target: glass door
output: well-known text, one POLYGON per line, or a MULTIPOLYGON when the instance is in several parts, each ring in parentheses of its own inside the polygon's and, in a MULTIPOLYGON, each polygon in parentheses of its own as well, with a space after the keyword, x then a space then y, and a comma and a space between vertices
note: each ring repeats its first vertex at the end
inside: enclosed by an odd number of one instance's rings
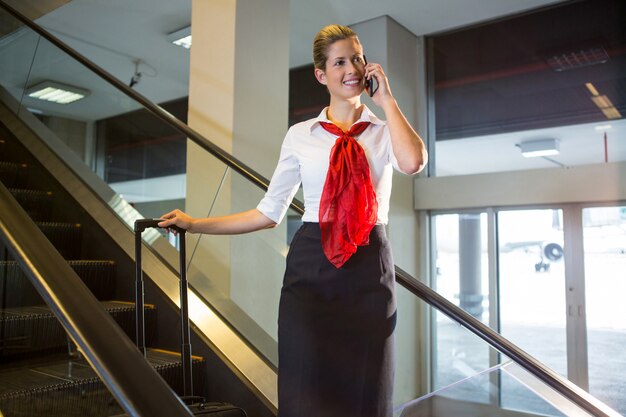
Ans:
POLYGON ((589 392, 621 413, 626 415, 626 378, 626 363, 623 352, 626 345, 626 304, 623 299, 626 292, 626 206, 584 208, 582 212, 582 221, 584 249, 584 263, 586 310, 589 392))
MULTIPOLYGON (((484 212, 443 214, 434 216, 432 224, 435 247, 433 287, 442 295, 486 324, 489 320, 489 273, 487 246, 487 214, 484 212)), ((438 389, 474 375, 490 367, 490 351, 487 345, 472 335, 441 313, 435 312, 432 323, 434 339, 433 348, 433 388, 438 389)), ((488 390, 483 398, 476 398, 474 393, 466 392, 467 396, 462 396, 458 399, 485 402, 489 402, 488 390)))
MULTIPOLYGON (((499 211, 497 215, 499 295, 499 321, 501 334, 530 354, 557 372, 567 376, 567 347, 566 282, 563 258, 563 214, 561 209, 539 209, 537 210, 521 210, 499 211)), ((532 399, 512 385, 502 387, 502 405, 506 408, 527 410, 532 399)))
MULTIPOLYGON (((584 208, 582 204, 563 204, 558 207, 512 210, 487 208, 478 212, 434 214, 431 221, 433 257, 432 286, 440 293, 497 331, 550 368, 564 376, 622 414, 626 415, 626 364, 623 360, 623 348, 626 344, 626 304, 623 300, 626 289, 626 206, 584 208)), ((441 315, 435 314, 432 321, 432 382, 435 390, 499 364, 503 360, 462 337, 461 329, 441 315)), ((489 394, 482 398, 472 398, 472 394, 458 392, 460 400, 497 404, 502 408, 553 415, 537 397, 530 395, 516 385, 502 379, 490 381, 498 389, 496 396, 489 394)))

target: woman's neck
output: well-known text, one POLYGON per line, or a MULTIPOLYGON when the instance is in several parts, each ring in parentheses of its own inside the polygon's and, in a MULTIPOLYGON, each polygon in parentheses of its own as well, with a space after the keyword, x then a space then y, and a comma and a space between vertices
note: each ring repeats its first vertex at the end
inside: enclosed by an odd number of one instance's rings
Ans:
POLYGON ((352 125, 361 117, 363 106, 358 99, 354 101, 348 101, 344 100, 340 101, 331 99, 331 101, 327 111, 327 116, 330 121, 341 129, 345 131, 349 130, 352 125))

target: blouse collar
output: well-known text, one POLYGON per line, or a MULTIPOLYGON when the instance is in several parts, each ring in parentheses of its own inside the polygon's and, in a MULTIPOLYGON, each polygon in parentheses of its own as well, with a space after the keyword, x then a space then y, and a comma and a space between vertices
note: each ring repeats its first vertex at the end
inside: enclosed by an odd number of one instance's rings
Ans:
MULTIPOLYGON (((363 110, 359 119, 354 123, 363 122, 369 122, 372 124, 380 125, 384 125, 384 122, 380 119, 365 105, 363 105, 363 110)), ((311 131, 318 126, 320 122, 324 122, 331 123, 327 116, 328 105, 321 112, 317 117, 314 122, 311 126, 311 131)))

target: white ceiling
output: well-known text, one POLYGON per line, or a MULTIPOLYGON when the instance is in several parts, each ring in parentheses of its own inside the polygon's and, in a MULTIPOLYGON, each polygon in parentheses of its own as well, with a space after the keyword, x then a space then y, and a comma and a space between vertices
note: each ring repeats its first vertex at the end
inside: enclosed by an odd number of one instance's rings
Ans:
POLYGON ((437 176, 445 176, 533 169, 550 168, 601 163, 605 162, 605 145, 604 136, 606 132, 606 162, 626 161, 626 119, 608 121, 604 123, 591 123, 490 135, 454 140, 436 141, 436 168, 437 176), (541 157, 527 158, 523 157, 518 146, 521 142, 552 137, 557 140, 560 154, 546 158, 541 157), (611 126, 607 129, 597 130, 601 126, 611 126))
MULTIPOLYGON (((170 44, 166 40, 167 34, 189 24, 191 20, 191 0, 86 0, 73 0, 40 18, 37 22, 80 52, 125 82, 129 81, 134 72, 134 59, 143 60, 139 67, 144 76, 135 89, 157 103, 186 96, 188 81, 188 51, 170 44)), ((317 30, 328 23, 354 24, 387 14, 416 35, 430 34, 535 8, 564 0, 345 0, 341 1, 319 0, 295 0, 290 2, 290 67, 302 66, 311 62, 311 42, 317 30)))
MULTIPOLYGON (((168 43, 165 35, 189 24, 191 17, 191 0, 74 0, 39 18, 37 22, 122 81, 129 82, 135 70, 134 60, 141 59, 139 69, 143 75, 135 90, 158 103, 188 96, 189 51, 168 43)), ((310 64, 310 43, 318 29, 329 23, 352 24, 387 15, 417 35, 433 34, 563 1, 557 0, 348 0, 341 1, 319 0, 295 0, 290 2, 290 66, 294 67, 310 64)), ((601 135, 591 125, 554 130, 525 132, 438 143, 437 169, 440 175, 453 175, 465 173, 537 168, 555 166, 552 162, 540 159, 529 160, 521 158, 515 145, 527 136, 560 137, 562 154, 554 159, 564 165, 578 165, 586 156, 593 155, 593 162, 604 157, 599 141, 589 142, 588 138, 601 135), (500 148, 498 160, 492 159, 486 164, 484 158, 467 157, 475 153, 493 155, 495 147, 500 148)), ((84 86, 89 85, 93 95, 100 98, 93 106, 88 99, 65 107, 80 119, 96 120, 136 108, 132 102, 103 83, 99 83, 88 73, 71 61, 46 49, 46 45, 40 44, 28 85, 34 85, 39 66, 58 81, 84 86)), ((17 55, 16 62, 0 61, 0 78, 14 95, 19 95, 25 83, 23 75, 28 67, 37 41, 27 33, 22 33, 12 45, 0 41, 1 56, 17 55)), ((626 146, 619 147, 623 140, 610 146, 611 159, 626 160, 626 146)), ((614 122, 609 137, 623 136, 626 126, 614 122)), ((51 114, 58 114, 52 105, 46 106, 34 101, 26 104, 38 107, 51 114)))
POLYGON ((322 0, 296 0, 290 2, 290 22, 291 32, 290 65, 293 67, 311 63, 311 42, 317 31, 322 27, 330 23, 353 24, 388 15, 417 36, 432 34, 457 28, 560 2, 565 0, 386 0, 344 0, 340 1, 322 0))

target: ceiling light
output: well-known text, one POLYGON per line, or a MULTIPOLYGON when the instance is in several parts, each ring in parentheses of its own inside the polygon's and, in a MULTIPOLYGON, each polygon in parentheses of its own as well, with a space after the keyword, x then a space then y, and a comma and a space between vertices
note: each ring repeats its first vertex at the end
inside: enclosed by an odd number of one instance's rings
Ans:
POLYGON ((597 46, 592 48, 581 50, 570 51, 563 53, 553 55, 547 58, 548 65, 554 70, 558 72, 574 69, 587 66, 606 63, 609 59, 608 54, 604 48, 600 46, 597 46))
POLYGON ((621 113, 614 107, 610 107, 606 108, 602 108, 601 110, 607 119, 618 119, 622 117, 621 113))
POLYGON ((188 26, 171 33, 167 35, 167 40, 172 43, 178 46, 181 46, 187 49, 191 48, 192 41, 191 28, 192 27, 188 26))
POLYGON ((518 146, 521 151, 523 156, 528 158, 533 157, 548 156, 559 155, 559 143, 557 139, 551 138, 546 139, 542 139, 532 140, 521 142, 518 146))
POLYGON ((613 105, 609 98, 605 95, 600 95, 602 96, 595 96, 591 97, 591 100, 595 103, 597 107, 601 109, 613 107, 613 105))
POLYGON ((609 124, 605 124, 607 125, 601 125, 595 126, 595 130, 598 131, 605 131, 610 129, 613 127, 609 124))
POLYGON ((618 119, 622 117, 621 113, 616 109, 610 99, 605 95, 595 95, 590 97, 596 106, 600 109, 607 119, 618 119))
POLYGON ((90 94, 88 90, 67 85, 62 83, 51 81, 44 81, 44 82, 28 88, 25 93, 30 97, 62 104, 68 104, 84 98, 90 94))
POLYGON ((586 83, 585 85, 590 92, 593 96, 598 96, 599 94, 597 90, 593 84, 591 83, 586 83))

